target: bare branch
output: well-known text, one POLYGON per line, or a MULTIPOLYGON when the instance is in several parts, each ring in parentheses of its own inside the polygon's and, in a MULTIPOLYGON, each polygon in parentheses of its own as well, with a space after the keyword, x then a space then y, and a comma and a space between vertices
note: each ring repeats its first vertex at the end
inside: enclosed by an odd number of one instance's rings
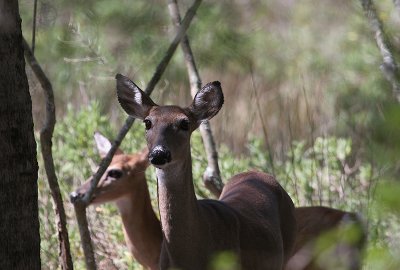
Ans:
MULTIPOLYGON (((203 180, 205 185, 211 192, 214 196, 218 197, 222 191, 223 185, 220 174, 218 162, 218 154, 209 121, 204 121, 200 126, 200 131, 207 156, 208 164, 203 176, 203 180)), ((191 94, 193 98, 201 87, 201 79, 196 66, 194 58, 187 35, 185 35, 182 40, 181 44, 181 48, 184 54, 186 65, 191 86, 191 94)), ((181 23, 181 19, 178 5, 176 0, 168 0, 168 6, 170 14, 178 32, 181 23)))
POLYGON ((88 270, 95 270, 97 269, 90 233, 88 227, 88 225, 86 213, 86 205, 79 201, 74 203, 74 208, 76 217, 78 224, 81 239, 82 247, 84 252, 86 268, 88 270))
POLYGON ((32 47, 31 52, 32 50, 32 55, 34 55, 35 45, 36 32, 37 10, 37 0, 34 0, 34 4, 33 17, 32 36, 32 47))
POLYGON ((52 136, 56 120, 55 117, 55 110, 53 90, 50 82, 35 58, 28 44, 24 38, 23 40, 23 45, 26 59, 42 87, 46 98, 46 115, 45 124, 40 132, 40 140, 41 150, 44 162, 45 169, 52 196, 56 207, 56 220, 60 249, 60 257, 62 269, 69 270, 73 270, 73 264, 70 252, 70 247, 67 228, 66 225, 66 217, 62 197, 58 183, 58 180, 55 171, 52 153, 52 136))
MULTIPOLYGON (((369 21, 371 29, 375 32, 375 37, 378 47, 383 58, 383 62, 380 67, 387 80, 392 84, 392 91, 395 98, 400 102, 400 76, 397 64, 393 56, 392 47, 389 40, 384 31, 382 22, 380 20, 377 14, 376 9, 372 0, 360 0, 366 16, 369 21)), ((399 1, 394 0, 396 7, 398 7, 399 1)))

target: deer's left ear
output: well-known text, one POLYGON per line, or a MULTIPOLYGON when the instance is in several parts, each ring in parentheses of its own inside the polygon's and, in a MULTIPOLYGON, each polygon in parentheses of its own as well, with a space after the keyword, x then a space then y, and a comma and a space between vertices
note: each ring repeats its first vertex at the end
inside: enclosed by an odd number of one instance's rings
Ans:
MULTIPOLYGON (((112 145, 108 138, 105 137, 105 136, 98 132, 95 132, 94 134, 94 138, 98 152, 101 158, 104 158, 112 147, 112 145)), ((115 153, 115 155, 123 154, 122 150, 121 150, 118 148, 115 153)))
POLYGON ((120 74, 116 74, 117 86, 117 94, 118 100, 121 106, 125 111, 125 112, 134 117, 143 120, 148 114, 152 107, 157 106, 146 93, 145 93, 132 81, 127 77, 120 74))
POLYGON ((218 113, 222 106, 224 102, 224 98, 220 82, 215 81, 205 85, 202 89, 198 91, 192 103, 188 108, 195 117, 198 122, 203 120, 210 119, 218 113))

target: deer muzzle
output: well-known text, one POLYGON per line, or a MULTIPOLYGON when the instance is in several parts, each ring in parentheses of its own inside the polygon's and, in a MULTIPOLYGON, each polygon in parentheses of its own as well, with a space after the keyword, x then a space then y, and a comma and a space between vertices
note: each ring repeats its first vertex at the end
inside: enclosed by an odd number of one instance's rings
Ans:
POLYGON ((163 165, 170 162, 171 160, 171 153, 166 147, 159 145, 158 145, 154 147, 149 154, 149 161, 154 165, 158 166, 163 165))
POLYGON ((75 203, 79 198, 83 197, 84 194, 82 194, 76 191, 72 191, 74 192, 71 192, 69 198, 70 196, 70 199, 71 203, 75 203))

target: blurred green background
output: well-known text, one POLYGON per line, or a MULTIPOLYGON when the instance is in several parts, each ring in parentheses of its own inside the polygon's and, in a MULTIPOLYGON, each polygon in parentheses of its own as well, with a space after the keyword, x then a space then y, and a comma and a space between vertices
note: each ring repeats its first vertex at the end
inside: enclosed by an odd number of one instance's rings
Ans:
MULTIPOLYGON (((337 0, 318 1, 314 0, 208 1, 202 3, 188 33, 203 83, 215 80, 221 81, 225 97, 224 108, 211 122, 219 150, 221 170, 225 181, 234 174, 252 168, 274 173, 297 205, 324 205, 362 213, 368 225, 368 246, 365 253, 364 269, 400 269, 400 217, 400 106, 391 94, 391 85, 386 81, 379 68, 382 60, 359 1, 337 0)), ((148 0, 124 1, 82 1, 38 0, 38 7, 35 55, 53 84, 58 120, 54 136, 54 158, 67 212, 73 257, 77 269, 83 269, 84 265, 74 213, 67 199, 70 192, 88 178, 99 161, 92 136, 94 131, 100 131, 110 138, 114 138, 126 116, 116 101, 114 75, 119 72, 128 76, 144 89, 174 35, 174 30, 167 8, 167 1, 148 0)), ((120 220, 112 204, 89 209, 89 216, 98 262, 112 269, 140 269, 125 247, 120 220)), ((152 96, 157 103, 187 105, 192 101, 182 52, 178 49, 152 96)), ((42 165, 39 180, 43 269, 58 269, 58 249, 52 202, 42 165)), ((379 16, 385 26, 397 55, 400 50, 400 17, 391 0, 376 1, 379 16)), ((206 162, 200 135, 195 132, 192 142, 193 168, 196 190, 200 198, 210 196, 201 181, 206 162)), ((37 133, 43 124, 45 107, 42 90, 31 70, 27 68, 32 98, 35 126, 37 133)), ((136 123, 121 146, 128 153, 144 148, 143 127, 136 123)), ((32 37, 33 1, 20 0, 20 9, 24 36, 29 42, 32 37)), ((151 168, 148 172, 149 186, 154 201, 156 194, 154 173, 151 168)), ((179 2, 182 15, 192 2, 186 0, 179 2)))

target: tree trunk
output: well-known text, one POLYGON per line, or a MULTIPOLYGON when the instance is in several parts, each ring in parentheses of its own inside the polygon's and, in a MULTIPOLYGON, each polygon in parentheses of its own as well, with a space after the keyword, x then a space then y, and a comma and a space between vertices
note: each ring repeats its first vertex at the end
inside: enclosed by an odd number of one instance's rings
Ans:
POLYGON ((0 246, 0 269, 40 269, 40 243, 38 209, 37 176, 36 144, 34 139, 31 101, 25 69, 24 54, 22 43, 21 20, 19 16, 18 0, 0 0, 0 246))

